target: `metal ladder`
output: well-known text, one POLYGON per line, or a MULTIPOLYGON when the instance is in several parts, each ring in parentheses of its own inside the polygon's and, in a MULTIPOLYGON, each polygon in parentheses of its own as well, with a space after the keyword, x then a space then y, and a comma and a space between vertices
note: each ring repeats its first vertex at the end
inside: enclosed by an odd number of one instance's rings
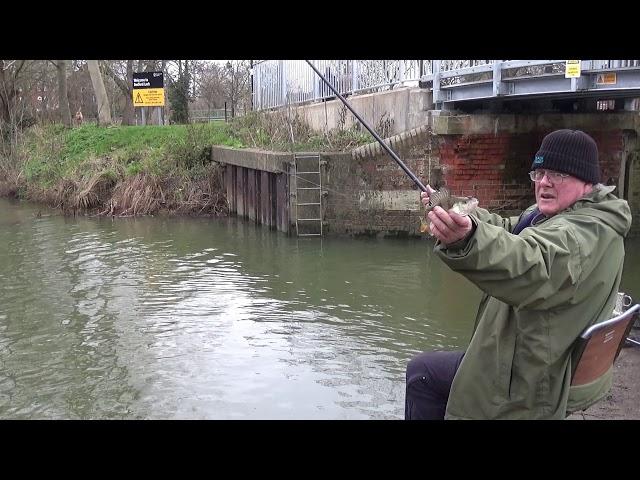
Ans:
POLYGON ((297 236, 322 236, 323 221, 322 218, 322 180, 320 154, 304 154, 302 155, 294 154, 294 163, 296 186, 296 232, 297 236))

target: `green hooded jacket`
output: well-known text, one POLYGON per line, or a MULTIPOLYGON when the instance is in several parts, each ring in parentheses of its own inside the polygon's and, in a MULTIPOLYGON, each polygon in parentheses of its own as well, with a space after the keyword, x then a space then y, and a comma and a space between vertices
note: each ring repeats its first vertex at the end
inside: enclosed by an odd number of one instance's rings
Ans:
MULTIPOLYGON (((485 294, 480 303, 472 338, 454 379, 446 410, 446 419, 563 419, 571 411, 584 408, 603 397, 611 386, 611 369, 592 384, 576 388, 570 386, 574 342, 587 327, 611 317, 622 273, 624 257, 624 238, 630 229, 631 215, 628 204, 611 193, 615 188, 596 185, 592 191, 565 210, 523 230, 518 236, 510 233, 521 217, 504 218, 479 208, 471 218, 476 229, 468 239, 448 246, 436 242, 435 251, 448 266, 477 285, 485 294)), ((535 205, 522 213, 531 212, 535 205)))

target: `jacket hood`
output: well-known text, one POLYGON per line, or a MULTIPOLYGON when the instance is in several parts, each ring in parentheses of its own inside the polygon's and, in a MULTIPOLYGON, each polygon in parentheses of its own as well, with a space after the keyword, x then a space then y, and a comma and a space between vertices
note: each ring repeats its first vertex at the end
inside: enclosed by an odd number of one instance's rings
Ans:
POLYGON ((568 215, 575 215, 595 217, 603 223, 607 225, 623 237, 626 236, 630 229, 632 218, 630 208, 627 201, 617 197, 612 193, 617 187, 613 186, 595 185, 592 191, 584 197, 575 202, 572 206, 566 210, 561 214, 568 215))

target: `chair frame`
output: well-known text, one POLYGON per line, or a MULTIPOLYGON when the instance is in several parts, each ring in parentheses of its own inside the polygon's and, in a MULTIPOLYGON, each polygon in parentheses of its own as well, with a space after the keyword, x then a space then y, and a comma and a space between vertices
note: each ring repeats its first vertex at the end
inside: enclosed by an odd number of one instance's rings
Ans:
POLYGON ((617 358, 640 311, 640 304, 635 304, 622 313, 610 319, 587 328, 578 339, 574 351, 575 359, 572 369, 571 386, 577 386, 587 384, 597 379, 611 367, 617 358))

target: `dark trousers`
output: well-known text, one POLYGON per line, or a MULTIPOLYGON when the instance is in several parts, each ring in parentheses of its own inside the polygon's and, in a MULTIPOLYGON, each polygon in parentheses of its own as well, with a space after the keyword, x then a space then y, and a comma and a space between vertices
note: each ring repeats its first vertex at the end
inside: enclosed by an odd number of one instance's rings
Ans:
POLYGON ((435 352, 424 352, 411 359, 407 366, 406 377, 405 420, 440 420, 444 419, 447 402, 454 377, 464 355, 464 351, 439 351, 435 352))

